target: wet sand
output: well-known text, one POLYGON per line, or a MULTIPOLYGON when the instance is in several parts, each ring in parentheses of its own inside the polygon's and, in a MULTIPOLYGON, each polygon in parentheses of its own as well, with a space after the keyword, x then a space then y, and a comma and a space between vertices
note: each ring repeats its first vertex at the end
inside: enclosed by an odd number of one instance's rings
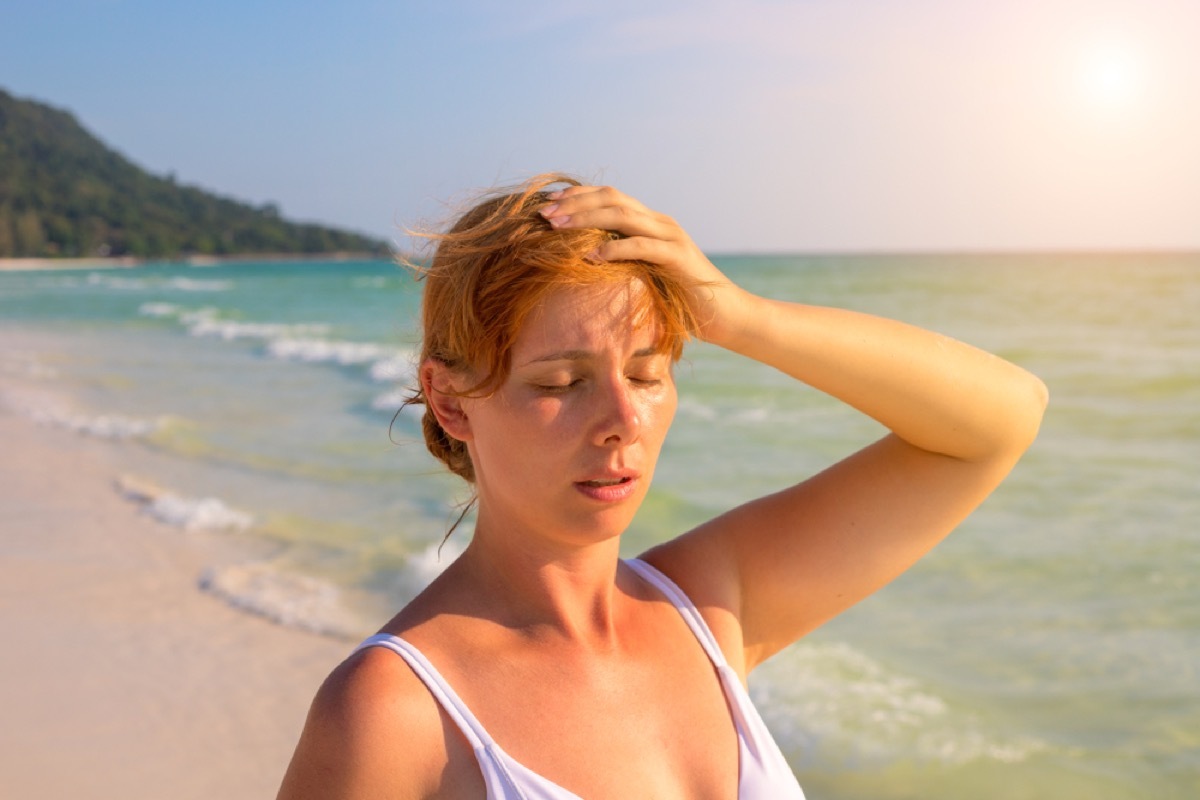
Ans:
MULTIPOLYGON (((115 490, 117 445, 38 425, 0 404, 0 697, 0 796, 18 798, 216 798, 229 799, 274 797, 311 698, 324 675, 349 651, 351 644, 280 626, 238 611, 196 589, 205 554, 193 536, 145 517, 115 490)), ((0 394, 12 386, 1 375, 0 394)))

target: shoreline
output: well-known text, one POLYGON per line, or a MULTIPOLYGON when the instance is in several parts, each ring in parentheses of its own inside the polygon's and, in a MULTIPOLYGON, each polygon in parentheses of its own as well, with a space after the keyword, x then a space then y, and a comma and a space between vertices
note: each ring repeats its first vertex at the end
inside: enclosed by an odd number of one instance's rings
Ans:
MULTIPOLYGON (((121 472, 120 445, 41 425, 0 403, 0 439, 5 445, 0 463, 0 568, 0 704, 6 721, 0 732, 0 785, 14 797, 160 798, 164 793, 180 800, 220 797, 234 800, 274 796, 300 732, 308 706, 323 677, 351 650, 349 643, 279 625, 234 608, 198 589, 197 581, 219 540, 171 528, 142 514, 113 487, 121 472)), ((53 389, 0 371, 0 399, 25 389, 43 393, 53 389)), ((25 336, 0 330, 5 348, 26 349, 25 336)))
POLYGON ((288 262, 330 262, 355 261, 394 260, 394 255, 386 256, 368 252, 346 251, 336 251, 329 253, 310 254, 298 253, 251 253, 213 256, 205 255, 178 256, 174 258, 108 257, 74 258, 0 258, 0 272, 37 271, 50 271, 80 269, 124 269, 155 265, 183 265, 197 267, 213 266, 235 263, 288 262))

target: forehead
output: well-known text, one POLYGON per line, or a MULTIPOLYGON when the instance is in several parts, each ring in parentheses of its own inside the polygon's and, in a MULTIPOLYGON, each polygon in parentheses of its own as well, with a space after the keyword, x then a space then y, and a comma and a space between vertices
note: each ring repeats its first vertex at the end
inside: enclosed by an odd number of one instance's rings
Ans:
POLYGON ((550 291, 526 318, 514 343, 513 351, 516 363, 520 363, 522 356, 537 358, 537 351, 564 350, 594 350, 627 344, 637 349, 658 345, 662 335, 662 328, 649 297, 649 292, 639 279, 626 282, 602 285, 558 288, 550 291))

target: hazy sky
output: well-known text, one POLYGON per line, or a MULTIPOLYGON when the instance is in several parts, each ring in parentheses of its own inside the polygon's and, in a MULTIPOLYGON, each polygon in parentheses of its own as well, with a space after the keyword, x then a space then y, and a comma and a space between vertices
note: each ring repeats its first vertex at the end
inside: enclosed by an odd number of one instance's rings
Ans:
POLYGON ((533 2, 225 0, 0 0, 0 87, 68 109, 106 142, 149 170, 253 202, 277 201, 288 217, 332 223, 395 239, 399 226, 439 217, 468 191, 551 169, 617 185, 682 222, 703 247, 716 252, 922 249, 1200 248, 1200 0, 740 0, 533 2))

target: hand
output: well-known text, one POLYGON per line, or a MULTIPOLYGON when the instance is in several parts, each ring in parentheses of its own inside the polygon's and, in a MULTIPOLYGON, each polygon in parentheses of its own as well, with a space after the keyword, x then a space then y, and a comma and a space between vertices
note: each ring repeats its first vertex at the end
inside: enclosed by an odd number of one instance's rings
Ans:
POLYGON ((624 238, 610 240, 598 248, 594 256, 601 261, 642 261, 661 266, 671 271, 687 285, 694 287, 691 296, 692 310, 699 325, 698 336, 706 341, 724 343, 739 332, 746 305, 746 294, 719 271, 672 218, 653 211, 634 199, 610 187, 574 186, 548 195, 553 202, 539 211, 554 228, 595 228, 616 232, 624 238))

